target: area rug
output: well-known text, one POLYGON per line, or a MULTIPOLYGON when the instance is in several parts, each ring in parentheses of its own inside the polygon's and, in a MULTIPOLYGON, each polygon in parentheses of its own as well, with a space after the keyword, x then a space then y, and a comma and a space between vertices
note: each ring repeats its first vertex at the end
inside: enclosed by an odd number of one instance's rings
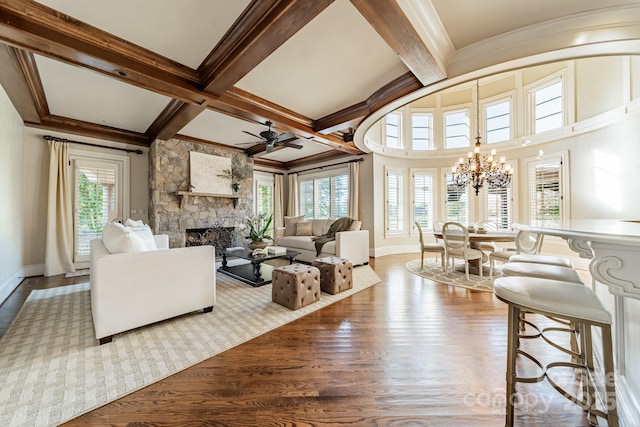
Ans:
POLYGON ((413 273, 420 276, 434 281, 440 283, 480 291, 493 292, 493 280, 498 277, 502 277, 499 266, 494 272, 493 279, 489 279, 487 271, 484 272, 485 276, 483 277, 471 274, 468 281, 464 272, 453 270, 445 274, 442 269, 440 261, 437 262, 433 259, 425 259, 423 268, 421 270, 421 261, 418 259, 410 261, 406 264, 406 268, 413 273))
POLYGON ((32 291, 6 333, 0 340, 0 426, 54 426, 78 416, 294 320, 380 282, 380 277, 368 266, 360 266, 353 269, 353 289, 334 295, 322 293, 320 301, 298 310, 292 311, 271 301, 271 284, 255 288, 217 273, 217 302, 212 313, 193 313, 115 336, 112 343, 99 346, 94 334, 90 306, 89 284, 85 283, 43 290, 32 291))

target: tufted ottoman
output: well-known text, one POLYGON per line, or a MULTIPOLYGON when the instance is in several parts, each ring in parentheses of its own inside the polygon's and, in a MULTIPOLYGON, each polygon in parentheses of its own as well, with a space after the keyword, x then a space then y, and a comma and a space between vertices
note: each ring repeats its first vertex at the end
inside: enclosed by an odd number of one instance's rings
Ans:
POLYGON ((352 288, 353 283, 352 278, 352 263, 347 260, 336 257, 324 257, 315 260, 312 265, 320 270, 320 287, 322 291, 333 295, 352 288))
POLYGON ((291 264, 274 269, 272 273, 272 301, 284 306, 290 309, 295 310, 316 302, 320 299, 320 272, 317 267, 299 264, 291 264))

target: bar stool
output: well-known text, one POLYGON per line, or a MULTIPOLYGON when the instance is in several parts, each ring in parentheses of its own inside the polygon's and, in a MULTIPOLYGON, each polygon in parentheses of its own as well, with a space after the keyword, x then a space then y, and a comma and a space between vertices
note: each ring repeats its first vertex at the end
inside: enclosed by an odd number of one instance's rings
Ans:
POLYGON ((583 283, 578 273, 572 268, 546 264, 519 262, 509 262, 502 267, 502 272, 505 277, 520 276, 539 278, 557 280, 574 283, 583 284, 583 283))
MULTIPOLYGON (((614 364, 612 351, 611 316, 591 289, 576 283, 529 277, 505 277, 494 280, 494 292, 498 299, 508 304, 508 337, 506 385, 506 426, 514 426, 514 403, 517 399, 516 382, 534 383, 547 379, 551 386, 571 401, 587 411, 590 423, 597 423, 597 417, 605 418, 612 427, 618 427, 614 364), (600 328, 602 333, 604 387, 605 395, 603 401, 607 407, 602 409, 596 406, 597 398, 593 375, 587 361, 590 350, 584 337, 588 334, 581 334, 581 342, 574 362, 556 361, 543 366, 534 356, 522 350, 519 345, 519 339, 527 337, 519 334, 520 315, 522 311, 563 319, 568 322, 576 325, 578 330, 585 331, 595 326, 600 328), (579 399, 560 387, 547 373, 554 367, 570 367, 579 370, 585 374, 580 376, 582 382, 583 398, 579 399), (540 376, 531 378, 519 377, 516 370, 516 359, 519 354, 540 366, 543 372, 540 376)), ((536 336, 542 338, 548 343, 554 344, 541 332, 536 336)))
POLYGON ((521 262, 538 264, 542 264, 553 265, 570 268, 574 268, 573 262, 568 258, 558 256, 537 254, 517 254, 513 255, 509 258, 509 262, 521 262))

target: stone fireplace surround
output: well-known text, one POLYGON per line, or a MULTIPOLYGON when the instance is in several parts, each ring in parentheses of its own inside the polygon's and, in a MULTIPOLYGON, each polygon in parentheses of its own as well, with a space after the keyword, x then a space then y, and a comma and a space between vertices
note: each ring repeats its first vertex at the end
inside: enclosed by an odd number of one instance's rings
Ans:
POLYGON ((235 246, 240 245, 242 242, 238 227, 244 224, 244 220, 252 214, 252 188, 253 162, 244 152, 180 139, 170 140, 157 140, 152 143, 149 153, 149 176, 150 189, 149 221, 154 234, 168 234, 171 248, 186 246, 186 229, 207 229, 213 227, 235 228, 235 246), (227 197, 189 196, 181 208, 182 196, 178 195, 178 191, 189 191, 190 181, 189 154, 192 151, 232 158, 232 168, 245 171, 248 178, 240 182, 240 187, 237 193, 238 199, 227 197))

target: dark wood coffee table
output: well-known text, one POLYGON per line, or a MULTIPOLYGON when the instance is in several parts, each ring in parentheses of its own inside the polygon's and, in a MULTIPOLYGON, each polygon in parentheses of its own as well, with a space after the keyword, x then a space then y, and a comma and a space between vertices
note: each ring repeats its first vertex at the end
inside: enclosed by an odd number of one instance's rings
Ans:
POLYGON ((287 250, 285 254, 271 254, 253 257, 252 250, 248 249, 231 250, 227 249, 222 252, 222 264, 218 271, 219 272, 256 287, 271 283, 271 273, 275 267, 268 264, 263 264, 265 261, 277 259, 288 259, 290 265, 294 262, 296 256, 300 255, 301 252, 291 250, 287 250), (227 257, 241 258, 250 262, 232 266, 228 266, 227 257))

